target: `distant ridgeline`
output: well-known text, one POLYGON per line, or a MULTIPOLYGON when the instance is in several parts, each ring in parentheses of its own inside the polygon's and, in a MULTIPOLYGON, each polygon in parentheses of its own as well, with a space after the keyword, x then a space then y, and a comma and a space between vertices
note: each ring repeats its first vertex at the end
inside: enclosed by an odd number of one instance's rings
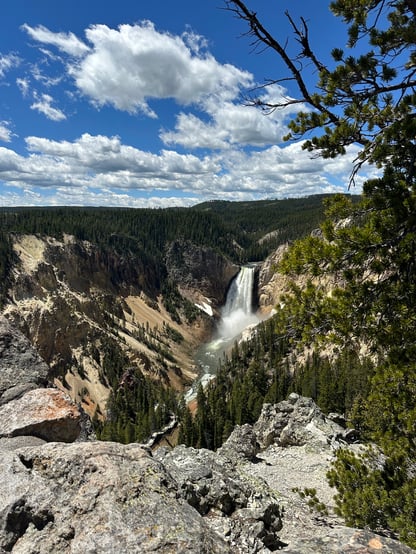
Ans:
POLYGON ((137 256, 158 268, 162 285, 164 280, 163 256, 167 243, 181 238, 202 246, 214 248, 237 263, 262 260, 279 245, 305 235, 318 226, 323 217, 323 201, 328 195, 315 195, 307 198, 245 202, 211 201, 188 208, 150 209, 58 207, 36 208, 0 208, 0 303, 4 296, 7 285, 7 275, 12 262, 12 253, 9 234, 31 234, 61 238, 65 234, 72 235, 77 239, 89 241, 105 249, 111 249, 124 255, 137 256))

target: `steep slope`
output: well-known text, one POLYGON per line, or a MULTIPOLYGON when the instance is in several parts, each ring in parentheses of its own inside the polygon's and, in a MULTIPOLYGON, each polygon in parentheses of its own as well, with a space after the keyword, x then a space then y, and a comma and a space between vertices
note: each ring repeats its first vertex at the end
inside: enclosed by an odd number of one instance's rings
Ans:
POLYGON ((46 385, 48 383, 49 371, 47 364, 43 361, 25 336, 10 325, 6 318, 0 315, 0 406, 19 397, 30 390, 46 385))
POLYGON ((12 246, 7 255, 6 276, 1 285, 4 315, 23 331, 48 365, 56 384, 82 405, 89 415, 101 421, 109 414, 114 426, 97 432, 118 441, 142 440, 149 423, 137 434, 142 419, 149 419, 151 432, 159 425, 152 412, 164 406, 162 424, 170 422, 170 413, 178 411, 171 398, 161 401, 160 394, 149 393, 152 386, 143 376, 161 384, 167 390, 182 391, 196 376, 193 358, 196 347, 209 337, 225 300, 227 289, 241 262, 270 250, 274 244, 282 240, 282 228, 296 236, 321 216, 323 197, 288 202, 232 203, 196 206, 192 209, 152 210, 126 210, 83 208, 19 209, 1 210, 1 230, 12 246), (293 226, 287 225, 291 210, 296 212, 293 226), (146 405, 146 412, 138 416, 139 405, 146 405))
MULTIPOLYGON (((138 367, 145 374, 164 383, 173 389, 180 390, 195 377, 192 352, 210 331, 212 319, 205 313, 179 296, 169 297, 169 290, 163 294, 157 267, 137 257, 123 256, 112 250, 105 250, 86 241, 80 241, 66 234, 61 241, 55 238, 24 235, 14 237, 13 247, 16 257, 12 272, 12 283, 3 312, 7 319, 21 329, 50 368, 50 373, 61 387, 66 389, 75 400, 80 401, 90 416, 103 414, 110 391, 110 383, 104 369, 106 352, 112 339, 124 350, 133 366, 138 367)), ((180 247, 182 254, 194 262, 187 274, 187 264, 179 270, 172 260, 169 265, 175 283, 185 291, 190 299, 201 299, 216 309, 221 302, 231 277, 236 271, 236 267, 208 249, 187 244, 180 247), (206 270, 206 291, 196 291, 197 282, 194 277, 189 281, 188 273, 199 271, 198 262, 206 269, 206 259, 215 262, 211 270, 206 270)))

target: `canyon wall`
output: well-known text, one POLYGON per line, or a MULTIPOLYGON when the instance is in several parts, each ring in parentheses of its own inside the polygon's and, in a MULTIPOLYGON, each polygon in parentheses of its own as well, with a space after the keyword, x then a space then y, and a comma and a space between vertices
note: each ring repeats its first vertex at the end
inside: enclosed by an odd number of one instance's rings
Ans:
POLYGON ((66 235, 61 239, 25 235, 14 237, 15 260, 12 269, 11 284, 2 313, 15 327, 21 330, 48 366, 51 377, 64 390, 92 416, 97 413, 103 413, 110 390, 103 369, 103 352, 112 339, 126 352, 131 362, 152 379, 156 379, 179 391, 192 381, 196 374, 193 355, 198 345, 210 335, 218 309, 224 300, 229 283, 239 268, 211 249, 179 241, 166 246, 166 259, 159 263, 147 258, 119 253, 115 250, 98 246, 66 235), (173 283, 178 292, 168 290, 165 283, 173 283))

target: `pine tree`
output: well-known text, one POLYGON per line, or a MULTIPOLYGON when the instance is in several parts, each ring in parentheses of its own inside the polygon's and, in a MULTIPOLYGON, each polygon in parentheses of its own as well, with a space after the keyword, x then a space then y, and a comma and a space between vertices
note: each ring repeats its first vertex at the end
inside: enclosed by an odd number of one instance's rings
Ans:
MULTIPOLYGON (((416 56, 416 3, 412 0, 334 0, 330 5, 332 12, 347 24, 349 40, 346 49, 336 48, 331 52, 332 62, 328 64, 321 61, 310 43, 307 22, 303 19, 298 23, 287 13, 299 50, 296 56, 289 57, 286 39, 273 36, 253 12, 241 0, 226 0, 227 7, 247 24, 255 44, 268 47, 282 59, 289 74, 271 82, 290 80, 298 86, 298 98, 287 97, 277 104, 267 104, 260 98, 253 98, 253 104, 271 110, 297 103, 308 105, 308 110, 300 109, 290 126, 289 138, 302 138, 309 133, 302 147, 328 158, 343 155, 352 144, 359 149, 351 179, 352 184, 366 162, 380 169, 380 177, 365 182, 361 202, 355 203, 340 195, 328 205, 327 218, 321 229, 323 234, 299 241, 291 248, 281 268, 288 273, 304 273, 309 276, 307 287, 294 287, 279 315, 278 329, 292 343, 319 346, 325 341, 357 352, 361 344, 366 344, 377 363, 369 387, 369 395, 355 412, 365 423, 367 435, 375 441, 385 454, 382 466, 373 460, 378 454, 376 448, 359 458, 350 452, 341 450, 330 474, 331 483, 338 488, 338 509, 350 524, 388 529, 411 545, 416 546, 415 488, 414 467, 416 420, 415 369, 416 341, 416 56), (329 293, 314 277, 331 273, 338 285, 329 293), (316 82, 310 85, 310 66, 315 70, 316 82)), ((321 375, 321 401, 328 403, 333 395, 327 376, 321 375)))

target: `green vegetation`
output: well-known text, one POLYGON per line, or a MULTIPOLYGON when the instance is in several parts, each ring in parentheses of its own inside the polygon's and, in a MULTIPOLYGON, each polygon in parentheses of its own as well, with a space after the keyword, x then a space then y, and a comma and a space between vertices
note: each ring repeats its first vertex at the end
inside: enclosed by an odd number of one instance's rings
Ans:
MULTIPOLYGON (((290 251, 281 268, 289 274, 303 273, 311 279, 305 288, 294 288, 278 318, 276 332, 286 337, 294 345, 307 345, 319 350, 326 342, 358 352, 361 344, 366 344, 375 365, 368 389, 357 400, 351 414, 354 421, 359 422, 364 435, 377 445, 360 456, 341 450, 329 474, 330 481, 338 490, 338 510, 350 524, 390 532, 411 546, 416 547, 416 486, 415 467, 416 443, 416 274, 415 270, 416 238, 416 81, 415 77, 416 3, 410 0, 334 0, 330 5, 332 12, 347 24, 349 40, 346 51, 336 47, 332 52, 332 65, 322 63, 311 45, 306 21, 296 22, 289 18, 299 49, 297 55, 288 56, 286 38, 281 42, 270 34, 258 19, 240 0, 229 0, 226 5, 245 22, 256 43, 273 49, 288 68, 289 77, 299 88, 299 101, 308 104, 310 111, 300 111, 290 125, 290 138, 308 136, 303 147, 329 158, 344 154, 349 146, 356 145, 359 149, 351 179, 352 184, 364 163, 374 164, 380 171, 380 176, 365 183, 361 201, 355 204, 341 196, 328 204, 327 219, 321 227, 322 235, 298 241, 290 251), (330 296, 314 277, 323 276, 333 274, 337 285, 330 296), (304 68, 315 68, 316 82, 309 85, 304 68)), ((263 105, 267 110, 287 105, 292 101, 283 99, 280 105, 263 105)), ((253 103, 263 104, 258 98, 253 103)))
POLYGON ((8 234, 0 231, 0 308, 4 303, 8 287, 10 284, 10 280, 9 275, 14 257, 10 238, 8 234))
POLYGON ((315 511, 324 516, 328 516, 328 511, 326 505, 318 499, 316 489, 312 488, 306 488, 302 490, 296 487, 292 491, 298 493, 302 499, 308 499, 307 502, 311 512, 315 511))
POLYGON ((144 376, 138 368, 132 366, 128 358, 116 341, 109 339, 104 346, 102 354, 102 370, 111 392, 107 408, 108 413, 107 418, 103 423, 95 419, 95 430, 98 438, 102 440, 110 440, 125 443, 146 440, 154 431, 159 430, 170 421, 171 415, 177 412, 177 400, 173 391, 159 383, 144 376))
POLYGON ((312 354, 302 363, 297 362, 296 355, 292 353, 292 346, 287 334, 280 326, 278 318, 273 318, 261 324, 252 338, 240 345, 235 344, 229 357, 224 360, 217 372, 216 379, 212 381, 203 389, 199 388, 197 396, 198 411, 194 419, 182 408, 180 441, 191 446, 216 449, 227 439, 236 424, 254 423, 258 419, 264 402, 275 403, 285 399, 291 391, 313 398, 327 413, 332 412, 351 414, 357 413, 359 400, 369 392, 370 378, 374 370, 373 364, 368 360, 362 360, 354 350, 343 350, 330 358, 312 354))
MULTIPOLYGON (((129 260, 138 267, 146 267, 146 274, 153 276, 141 283, 143 290, 153 298, 162 291, 166 307, 178 322, 181 309, 188 322, 195 318, 195 308, 188 304, 180 297, 175 284, 168 280, 164 259, 167 246, 175 240, 189 241, 197 245, 213 248, 238 264, 255 259, 262 259, 280 244, 304 235, 317 226, 323 215, 323 195, 300 199, 248 202, 215 202, 203 204, 190 208, 150 209, 54 207, 46 208, 0 208, 0 305, 7 291, 9 271, 13 257, 10 237, 14 234, 32 234, 60 239, 66 234, 88 241, 100 248, 103 259, 111 260, 112 253, 129 260), (272 233, 271 237, 259 242, 267 233, 272 233)), ((123 265, 112 267, 114 281, 123 282, 123 265)))
MULTIPOLYGON (((109 283, 122 288, 126 282, 130 287, 132 275, 136 285, 146 293, 147 302, 157 308, 155 300, 160 294, 166 308, 176 322, 192 322, 198 314, 197 308, 180 295, 176 284, 169 277, 165 262, 166 250, 173 241, 191 242, 197 245, 210 247, 237 262, 270 252, 277 244, 299 236, 315 227, 323 213, 322 196, 305 199, 244 203, 210 203, 186 209, 176 208, 166 210, 99 208, 4 208, 0 210, 0 293, 5 300, 13 258, 12 241, 13 235, 32 234, 60 239, 66 234, 91 242, 97 248, 101 265, 108 274, 109 283), (259 238, 272 231, 278 231, 273 238, 258 245, 259 238), (292 226, 289 221, 291 212, 302 213, 302 217, 294 217, 292 226)), ((111 388, 107 420, 103 422, 95 421, 98 437, 125 442, 145 439, 169 421, 171 414, 184 409, 176 405, 175 395, 166 387, 168 364, 173 371, 181 372, 169 346, 169 341, 180 343, 184 339, 179 332, 167 325, 160 329, 139 325, 130 328, 123 324, 123 311, 127 306, 116 305, 110 294, 94 301, 109 334, 116 337, 119 331, 139 341, 157 355, 154 371, 163 384, 144 376, 138 369, 133 369, 132 363, 123 351, 120 338, 104 340, 90 337, 84 346, 86 355, 91 356, 100 368, 100 381, 111 388)), ((81 377, 86 378, 82 364, 78 364, 77 371, 81 377)), ((62 375, 70 368, 60 367, 62 375)), ((149 360, 143 360, 144 365, 148 368, 149 360)), ((205 423, 200 421, 200 432, 205 423)), ((257 403, 256 414, 260 407, 257 403)))
MULTIPOLYGON (((304 198, 244 202, 212 201, 197 205, 196 210, 219 215, 221 220, 231 221, 234 228, 238 230, 239 236, 245 237, 244 241, 240 239, 242 244, 246 244, 244 255, 244 261, 257 261, 262 260, 272 251, 280 245, 304 236, 319 226, 323 216, 323 202, 329 195, 315 195, 304 198)), ((353 197, 353 201, 359 198, 353 197)))
POLYGON ((0 208, 0 230, 5 233, 36 234, 61 238, 65 233, 123 253, 147 254, 156 258, 162 258, 167 244, 178 239, 189 240, 195 244, 215 248, 235 261, 245 262, 252 258, 251 250, 255 249, 255 243, 267 234, 276 231, 276 238, 262 249, 261 259, 273 250, 276 245, 301 237, 317 227, 323 216, 323 201, 326 195, 315 195, 307 198, 245 202, 209 202, 189 208, 152 209, 54 207, 48 208, 0 208), (241 247, 236 249, 235 242, 241 247))

